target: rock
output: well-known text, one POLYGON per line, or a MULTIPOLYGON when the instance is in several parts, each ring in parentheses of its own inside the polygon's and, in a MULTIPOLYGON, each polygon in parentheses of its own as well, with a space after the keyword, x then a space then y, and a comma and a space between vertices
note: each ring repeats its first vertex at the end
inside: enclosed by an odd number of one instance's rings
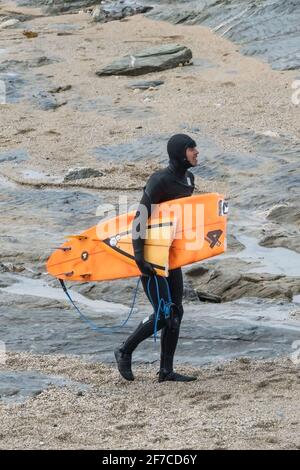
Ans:
POLYGON ((57 32, 57 36, 70 36, 74 34, 71 32, 61 31, 63 32, 57 32))
POLYGON ((158 80, 154 80, 152 81, 142 81, 133 83, 129 85, 128 86, 127 88, 135 90, 136 89, 146 90, 150 88, 155 88, 165 83, 163 82, 165 81, 158 80))
MULTIPOLYGON (((41 10, 48 15, 57 15, 61 13, 69 13, 76 12, 85 8, 95 5, 96 1, 94 0, 68 0, 70 1, 64 0, 39 0, 39 4, 47 5, 41 10)), ((28 0, 31 1, 33 0, 28 0)))
POLYGON ((13 263, 7 262, 9 263, 0 263, 0 272, 12 272, 19 273, 24 271, 25 269, 23 265, 14 265, 13 263))
MULTIPOLYGON (((125 17, 140 13, 144 13, 150 11, 153 7, 141 5, 132 0, 121 0, 113 2, 103 1, 92 10, 90 8, 93 17, 93 21, 104 22, 115 20, 119 20, 125 17)), ((56 15, 63 13, 81 12, 90 7, 94 6, 98 2, 95 0, 23 0, 24 3, 31 5, 34 3, 38 3, 40 5, 45 5, 43 8, 43 12, 49 15, 56 15)))
POLYGON ((144 6, 139 4, 134 1, 128 0, 121 0, 112 3, 110 2, 103 2, 94 9, 92 13, 92 20, 95 22, 105 22, 117 20, 120 20, 128 16, 132 16, 138 14, 145 13, 151 10, 154 7, 148 6, 144 6))
POLYGON ((99 76, 122 75, 130 75, 135 76, 158 71, 174 68, 180 65, 188 64, 192 57, 192 51, 183 45, 166 44, 141 51, 133 55, 129 55, 116 61, 95 73, 99 76))
POLYGON ((39 108, 45 111, 54 110, 68 103, 66 102, 68 101, 60 101, 56 100, 56 98, 52 96, 52 94, 45 91, 40 91, 36 93, 32 96, 33 100, 39 108))
POLYGON ((11 71, 15 72, 17 67, 18 68, 24 70, 24 69, 28 69, 34 67, 40 67, 42 66, 51 64, 59 61, 55 59, 51 59, 45 56, 40 57, 29 60, 24 61, 16 60, 9 60, 3 61, 0 65, 0 72, 8 71, 12 70, 11 71))
POLYGON ((5 162, 12 161, 16 163, 19 163, 25 161, 29 159, 29 156, 26 150, 22 149, 10 149, 12 150, 5 151, 0 153, 0 163, 5 162))
POLYGON ((203 267, 205 266, 198 265, 198 266, 191 268, 186 272, 187 275, 193 277, 200 277, 209 272, 209 268, 203 267))
POLYGON ((1 273, 5 272, 9 272, 9 270, 7 266, 5 265, 7 264, 1 263, 0 264, 0 271, 1 273))
POLYGON ((225 260, 206 262, 204 266, 197 266, 187 270, 186 274, 193 289, 195 289, 200 299, 214 301, 229 301, 245 297, 253 297, 289 300, 292 300, 294 294, 300 292, 300 287, 299 278, 295 278, 282 275, 276 275, 264 273, 248 273, 251 264, 243 260, 236 258, 223 259, 225 260))
POLYGON ((5 21, 10 20, 17 20, 20 22, 30 21, 36 18, 38 16, 31 14, 27 14, 15 11, 10 11, 6 10, 6 13, 9 15, 13 15, 13 17, 9 16, 3 16, 3 13, 1 13, 0 18, 0 24, 5 21))
POLYGON ((220 296, 207 293, 208 292, 202 292, 198 290, 197 291, 197 295, 200 301, 207 302, 217 303, 221 303, 222 299, 220 296))
POLYGON ((194 302, 195 301, 199 302, 199 298, 196 291, 188 286, 187 283, 184 283, 183 295, 183 299, 186 301, 194 302))
POLYGON ((0 29, 4 29, 11 28, 15 26, 21 22, 17 19, 9 19, 0 23, 0 29))
POLYGON ((88 178, 93 177, 97 177, 104 176, 102 175, 104 174, 97 170, 90 168, 85 168, 84 167, 80 168, 70 169, 68 172, 65 176, 63 181, 65 182, 88 178))
POLYGON ((245 247, 233 234, 229 233, 227 239, 227 246, 228 250, 227 251, 239 252, 244 250, 245 248, 245 247))
POLYGON ((282 247, 290 249, 300 253, 300 239, 299 235, 300 219, 300 208, 296 205, 284 205, 280 204, 272 208, 266 218, 272 223, 262 229, 262 237, 259 243, 261 246, 270 247, 282 247))
POLYGON ((214 32, 228 39, 236 44, 241 45, 241 52, 248 56, 261 56, 270 63, 275 70, 287 70, 299 69, 300 60, 299 49, 299 23, 300 15, 299 2, 295 0, 287 0, 283 2, 279 0, 259 2, 242 2, 238 0, 217 0, 215 1, 185 1, 169 2, 165 1, 155 2, 155 7, 148 15, 158 20, 169 21, 175 24, 200 24, 212 28, 214 32))
POLYGON ((298 226, 296 227, 300 227, 300 207, 285 205, 278 205, 270 210, 269 215, 268 213, 267 219, 272 221, 273 222, 281 224, 292 224, 298 226))
POLYGON ((272 229, 265 231, 263 238, 259 241, 259 245, 265 247, 276 248, 280 247, 289 249, 300 253, 300 240, 299 231, 296 230, 292 232, 287 230, 281 229, 280 228, 276 230, 272 229))
POLYGON ((58 62, 58 59, 51 59, 45 56, 40 56, 40 57, 32 59, 33 60, 28 61, 28 67, 38 67, 51 64, 55 62, 58 62))
POLYGON ((54 94, 59 93, 61 92, 70 90, 72 87, 71 85, 68 85, 64 86, 60 86, 50 89, 49 92, 54 94))
POLYGON ((106 15, 104 11, 102 10, 100 6, 98 6, 93 10, 92 15, 92 20, 95 22, 103 22, 107 21, 106 19, 106 15))
POLYGON ((262 135, 269 137, 278 138, 281 136, 278 133, 270 130, 266 130, 268 131, 261 132, 261 136, 262 135))

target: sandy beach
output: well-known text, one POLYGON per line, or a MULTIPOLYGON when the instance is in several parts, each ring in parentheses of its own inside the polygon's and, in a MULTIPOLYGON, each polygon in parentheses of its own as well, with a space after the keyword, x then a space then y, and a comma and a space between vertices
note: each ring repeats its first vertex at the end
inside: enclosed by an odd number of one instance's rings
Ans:
MULTIPOLYGON (((10 60, 27 60, 38 50, 47 51, 59 61, 42 67, 44 73, 52 79, 50 87, 72 85, 71 90, 63 93, 63 98, 75 103, 102 98, 104 104, 122 108, 133 107, 136 111, 130 114, 120 111, 116 120, 109 112, 102 115, 92 110, 81 112, 66 105, 58 108, 45 119, 44 112, 33 108, 24 103, 1 106, 1 121, 6 124, 1 129, 1 145, 3 149, 26 147, 30 155, 30 167, 36 171, 58 177, 74 166, 95 166, 94 158, 87 151, 89 147, 114 145, 147 135, 170 134, 186 121, 190 128, 198 127, 207 138, 211 138, 224 149, 251 150, 248 141, 240 136, 227 135, 226 129, 235 129, 239 127, 260 133, 287 134, 299 139, 299 107, 294 106, 291 100, 293 92, 291 86, 297 71, 275 71, 258 59, 245 57, 239 53, 238 48, 228 40, 218 37, 207 28, 182 25, 172 25, 165 22, 151 20, 140 15, 99 25, 91 23, 89 14, 83 13, 53 17, 41 17, 26 23, 40 35, 32 41, 22 37, 21 30, 7 30, 1 32, 2 44, 11 47, 10 60), (200 68, 184 67, 146 75, 147 80, 166 80, 165 85, 156 90, 134 92, 125 88, 128 84, 139 80, 132 77, 97 77, 94 72, 115 59, 136 50, 156 45, 181 42, 193 51, 195 61, 204 58, 208 65, 200 68), (79 29, 71 30, 71 35, 57 36, 58 24, 69 24, 79 29), (143 120, 143 112, 149 106, 150 116, 143 120)), ((93 181, 93 187, 126 189, 130 180, 130 188, 142 187, 145 176, 152 171, 151 161, 140 163, 142 171, 121 165, 112 159, 112 166, 104 181, 93 181)), ((2 164, 1 173, 18 182, 22 181, 22 164, 12 168, 10 164, 2 164)), ((98 162, 96 168, 107 170, 107 164, 98 162)), ((3 5, 2 10, 8 9, 10 5, 3 5)))
POLYGON ((197 375, 197 381, 189 384, 157 383, 155 378, 156 370, 153 366, 141 366, 136 369, 136 382, 129 383, 119 378, 115 368, 102 364, 83 363, 80 359, 55 355, 43 356, 10 353, 4 370, 34 370, 49 374, 62 376, 89 385, 89 390, 82 392, 66 387, 60 388, 52 387, 21 404, 7 405, 1 403, 1 448, 16 449, 214 449, 300 449, 299 426, 300 421, 299 406, 300 391, 299 382, 299 367, 289 360, 267 361, 250 361, 244 357, 229 363, 200 368, 180 367, 179 371, 197 375))

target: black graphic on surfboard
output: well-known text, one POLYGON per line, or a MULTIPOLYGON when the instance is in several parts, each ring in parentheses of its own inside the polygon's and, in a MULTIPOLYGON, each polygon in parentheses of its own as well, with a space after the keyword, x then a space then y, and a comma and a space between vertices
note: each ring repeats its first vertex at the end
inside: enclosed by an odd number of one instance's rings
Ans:
POLYGON ((222 230, 215 230, 207 233, 205 239, 209 244, 210 242, 210 248, 214 248, 216 246, 220 246, 221 244, 221 242, 219 240, 223 232, 222 230))

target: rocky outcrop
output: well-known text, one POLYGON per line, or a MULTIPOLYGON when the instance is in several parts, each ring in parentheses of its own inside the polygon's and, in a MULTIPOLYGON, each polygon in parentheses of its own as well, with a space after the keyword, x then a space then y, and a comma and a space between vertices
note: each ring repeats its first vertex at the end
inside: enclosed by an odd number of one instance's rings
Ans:
POLYGON ((103 2, 93 10, 92 15, 92 20, 95 22, 99 22, 104 23, 110 21, 120 20, 126 17, 131 16, 138 14, 145 13, 151 10, 153 8, 150 6, 145 6, 141 5, 134 1, 130 0, 120 0, 115 2, 103 2))
POLYGON ((3 61, 0 65, 0 72, 12 71, 29 69, 30 68, 40 67, 54 63, 59 61, 60 60, 56 59, 49 58, 45 56, 41 56, 28 60, 7 60, 3 61))
POLYGON ((270 210, 268 214, 267 219, 271 221, 276 223, 290 225, 294 225, 300 228, 300 207, 296 207, 295 205, 278 205, 270 210))
POLYGON ((21 0, 20 4, 28 6, 42 7, 43 13, 50 15, 57 15, 63 13, 71 13, 86 9, 89 9, 97 5, 96 8, 92 9, 93 19, 95 21, 106 22, 108 21, 119 20, 125 17, 140 13, 144 13, 149 11, 153 8, 151 6, 141 5, 133 0, 104 1, 94 0, 21 0))
POLYGON ((168 44, 147 49, 131 55, 128 55, 123 58, 119 59, 95 73, 99 76, 122 75, 130 75, 135 76, 177 67, 177 66, 189 64, 192 58, 192 54, 191 50, 184 46, 176 44, 168 44))
POLYGON ((214 261, 193 267, 186 272, 190 285, 196 292, 201 300, 215 301, 230 301, 244 297, 255 297, 262 298, 292 300, 293 295, 300 292, 300 279, 278 274, 256 273, 248 272, 254 265, 238 258, 230 258, 222 260, 214 261))
POLYGON ((155 8, 148 15, 159 20, 169 21, 175 24, 199 24, 212 28, 214 32, 236 43, 241 45, 241 51, 245 54, 251 56, 256 55, 264 57, 271 64, 274 69, 281 70, 288 70, 299 69, 300 64, 299 43, 299 29, 300 7, 298 0, 279 0, 269 1, 265 0, 260 2, 235 0, 218 0, 214 1, 201 1, 155 2, 155 8))
POLYGON ((259 243, 261 246, 270 247, 282 247, 290 249, 300 253, 300 235, 299 231, 300 225, 300 208, 296 205, 277 205, 270 210, 267 216, 267 220, 271 222, 262 231, 262 237, 259 243))
POLYGON ((280 229, 274 230, 264 230, 264 234, 262 239, 260 240, 259 245, 266 247, 272 248, 276 248, 280 247, 289 249, 300 253, 300 240, 299 229, 292 232, 284 229, 280 229))

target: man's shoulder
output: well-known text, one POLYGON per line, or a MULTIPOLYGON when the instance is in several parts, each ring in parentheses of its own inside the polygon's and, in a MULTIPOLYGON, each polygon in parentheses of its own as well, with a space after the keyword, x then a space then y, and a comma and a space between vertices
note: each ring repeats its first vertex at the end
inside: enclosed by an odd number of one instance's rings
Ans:
POLYGON ((154 183, 158 184, 163 182, 165 179, 167 172, 166 174, 166 170, 168 169, 164 168, 156 171, 149 177, 148 182, 154 183))

